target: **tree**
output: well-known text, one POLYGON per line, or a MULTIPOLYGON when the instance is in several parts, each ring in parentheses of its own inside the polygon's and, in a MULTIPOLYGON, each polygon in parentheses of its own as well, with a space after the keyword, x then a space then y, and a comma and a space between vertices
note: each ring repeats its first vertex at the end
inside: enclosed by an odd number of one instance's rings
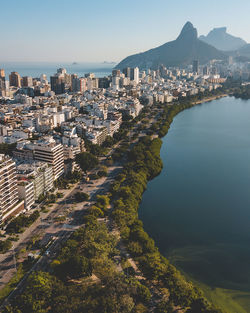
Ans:
POLYGON ((104 195, 97 195, 97 199, 96 206, 97 206, 103 209, 103 210, 107 209, 108 205, 109 207, 110 200, 108 196, 104 195))
POLYGON ((90 153, 96 156, 100 156, 105 155, 106 151, 107 150, 103 147, 97 144, 91 144, 89 148, 90 153))
POLYGON ((141 244, 138 242, 133 241, 129 241, 129 243, 127 245, 129 251, 134 255, 141 255, 143 251, 141 244))
POLYGON ((147 313, 148 311, 147 307, 145 306, 141 303, 140 303, 136 305, 134 309, 134 312, 137 313, 147 313))
POLYGON ((100 177, 106 177, 108 173, 106 172, 108 171, 102 170, 101 170, 97 172, 97 175, 100 177))
POLYGON ((6 232, 9 233, 19 233, 24 231, 24 228, 30 226, 33 222, 37 220, 40 215, 38 211, 39 210, 35 210, 30 216, 24 215, 26 214, 21 214, 10 222, 6 228, 6 232))
POLYGON ((149 302, 151 298, 151 294, 149 289, 144 285, 140 283, 138 283, 137 290, 136 294, 137 294, 138 299, 144 303, 148 303, 149 302))
POLYGON ((5 241, 0 240, 0 253, 4 253, 6 252, 11 248, 12 244, 10 240, 3 240, 5 241))
POLYGON ((46 309, 48 306, 51 298, 53 281, 52 277, 50 274, 43 272, 34 272, 27 278, 27 285, 25 291, 18 299, 18 304, 20 303, 21 312, 47 312, 46 309))
POLYGON ((87 193, 81 192, 77 192, 75 195, 75 199, 77 202, 81 202, 89 200, 89 195, 87 193))
POLYGON ((97 157, 96 157, 92 154, 88 152, 83 152, 78 154, 77 154, 75 159, 76 161, 84 172, 86 173, 87 171, 92 169, 96 167, 99 163, 99 161, 97 157))
POLYGON ((103 217, 104 215, 103 211, 98 207, 93 205, 89 210, 89 214, 90 214, 96 217, 103 217))
POLYGON ((65 262, 60 265, 59 266, 61 274, 60 276, 67 275, 71 277, 72 278, 79 278, 84 276, 88 276, 92 275, 92 269, 90 261, 85 257, 83 256, 77 255, 73 255, 75 256, 72 256, 65 262))
POLYGON ((102 145, 104 147, 112 147, 114 145, 115 141, 113 138, 114 137, 109 136, 108 135, 102 145))

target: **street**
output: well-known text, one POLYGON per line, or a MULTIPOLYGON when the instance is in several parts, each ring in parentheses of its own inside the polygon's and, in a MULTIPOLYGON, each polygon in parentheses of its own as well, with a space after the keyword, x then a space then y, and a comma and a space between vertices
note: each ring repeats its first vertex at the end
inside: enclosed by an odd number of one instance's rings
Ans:
MULTIPOLYGON (((81 182, 73 186, 72 190, 67 190, 63 198, 59 199, 59 203, 53 205, 48 213, 42 213, 38 220, 35 222, 19 236, 19 240, 13 244, 13 249, 0 256, 0 289, 4 287, 6 284, 16 272, 16 267, 14 254, 16 254, 26 247, 30 240, 36 236, 40 237, 42 241, 46 237, 46 242, 50 238, 54 238, 53 244, 48 249, 48 253, 43 254, 19 283, 15 289, 6 299, 7 301, 16 294, 16 290, 20 291, 22 286, 30 272, 34 270, 45 270, 50 262, 50 257, 54 256, 63 242, 68 238, 72 232, 82 225, 78 223, 83 213, 94 201, 97 194, 102 194, 107 192, 110 184, 122 167, 118 165, 113 166, 109 167, 108 176, 95 180, 94 184, 92 184, 81 182), (71 203, 75 193, 79 191, 79 187, 81 191, 89 194, 90 198, 87 202, 75 203, 71 203), (68 215, 64 223, 56 223, 55 219, 60 216, 65 215, 66 212, 68 215)), ((20 261, 26 257, 30 251, 27 251, 20 261)))

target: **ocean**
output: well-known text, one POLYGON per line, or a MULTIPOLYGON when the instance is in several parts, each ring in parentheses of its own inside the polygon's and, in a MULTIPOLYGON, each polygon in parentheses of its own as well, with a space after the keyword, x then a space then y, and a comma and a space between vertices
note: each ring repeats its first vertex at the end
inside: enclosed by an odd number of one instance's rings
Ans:
POLYGON ((6 77, 13 71, 17 72, 22 76, 40 77, 41 74, 46 74, 49 81, 49 77, 55 74, 57 69, 62 67, 66 69, 67 73, 74 74, 78 74, 79 77, 83 77, 85 74, 90 72, 95 74, 96 77, 102 77, 110 75, 115 64, 111 63, 77 63, 75 64, 68 62, 69 63, 43 62, 0 62, 0 68, 4 68, 6 77))

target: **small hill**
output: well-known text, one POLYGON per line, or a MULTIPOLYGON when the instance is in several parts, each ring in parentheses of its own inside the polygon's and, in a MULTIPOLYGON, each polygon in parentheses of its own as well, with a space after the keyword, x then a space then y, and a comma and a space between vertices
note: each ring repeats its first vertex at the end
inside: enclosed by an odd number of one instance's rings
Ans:
POLYGON ((211 31, 209 33, 207 36, 200 36, 199 39, 211 45, 220 50, 225 51, 231 51, 240 49, 242 47, 247 44, 244 40, 238 37, 236 37, 228 33, 227 34, 227 29, 226 27, 222 27, 220 28, 215 28, 211 31))
POLYGON ((122 60, 115 68, 122 69, 128 67, 135 67, 137 66, 141 69, 145 69, 149 68, 156 69, 162 64, 168 67, 171 66, 184 66, 188 65, 192 63, 194 59, 198 59, 201 64, 207 63, 209 61, 213 59, 218 59, 222 60, 226 59, 226 55, 212 46, 198 39, 196 27, 195 29, 192 24, 193 23, 187 22, 184 26, 180 34, 176 40, 166 43, 156 48, 147 51, 142 53, 132 55, 122 60))

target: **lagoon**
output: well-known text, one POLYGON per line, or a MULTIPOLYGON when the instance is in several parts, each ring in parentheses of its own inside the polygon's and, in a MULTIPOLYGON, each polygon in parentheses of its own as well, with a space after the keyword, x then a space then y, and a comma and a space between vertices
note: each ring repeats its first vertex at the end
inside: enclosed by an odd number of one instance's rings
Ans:
POLYGON ((175 117, 167 135, 163 139, 163 144, 161 150, 161 156, 164 166, 160 175, 149 182, 140 206, 139 215, 144 224, 145 229, 154 240, 162 253, 186 275, 203 287, 208 297, 220 305, 220 300, 215 294, 222 292, 227 298, 225 306, 228 310, 231 302, 230 312, 250 312, 250 100, 244 100, 227 97, 198 105, 180 113, 175 117))

